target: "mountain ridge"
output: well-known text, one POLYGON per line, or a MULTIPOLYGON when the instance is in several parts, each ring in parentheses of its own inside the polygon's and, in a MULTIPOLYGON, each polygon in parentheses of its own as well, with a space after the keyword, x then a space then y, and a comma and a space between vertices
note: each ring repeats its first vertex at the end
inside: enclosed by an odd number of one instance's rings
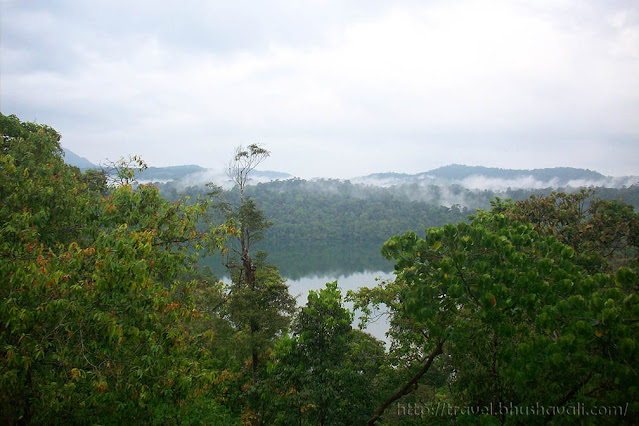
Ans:
POLYGON ((64 159, 65 163, 79 168, 82 172, 88 169, 95 169, 100 168, 87 159, 76 154, 70 150, 66 148, 62 148, 64 153, 64 159))
MULTIPOLYGON (((429 184, 440 186, 460 185, 472 189, 490 189, 523 188, 536 189, 547 188, 600 186, 605 187, 622 187, 639 183, 639 177, 635 176, 611 177, 590 169, 570 167, 561 167, 526 169, 510 169, 480 166, 469 166, 458 164, 451 164, 422 172, 411 174, 400 172, 382 172, 346 179, 354 183, 379 186, 391 186, 413 184, 429 184)), ((211 181, 224 185, 229 183, 223 171, 209 169, 195 164, 158 167, 152 165, 138 175, 139 180, 145 182, 159 182, 178 181, 188 185, 199 185, 211 181)), ((265 171, 255 170, 252 174, 252 181, 255 183, 294 178, 292 174, 276 171, 265 171)), ((78 167, 82 170, 99 167, 68 149, 63 148, 65 153, 64 162, 78 167)))
POLYGON ((562 167, 527 169, 508 169, 479 166, 468 166, 457 164, 451 164, 420 173, 411 174, 391 172, 383 173, 375 173, 350 179, 354 183, 358 183, 379 186, 393 186, 411 184, 430 184, 438 186, 448 186, 456 184, 471 189, 486 189, 501 190, 509 188, 526 188, 531 189, 598 186, 605 187, 617 187, 628 186, 639 183, 639 177, 633 176, 614 177, 604 175, 594 170, 571 167, 562 167))
POLYGON ((418 173, 418 175, 435 175, 440 177, 457 178, 462 178, 474 175, 481 175, 489 177, 506 177, 526 175, 532 175, 538 177, 556 177, 559 175, 566 178, 577 179, 601 179, 607 177, 601 173, 587 169, 571 167, 538 168, 532 169, 509 169, 480 166, 468 166, 457 164, 453 164, 433 169, 427 172, 418 173))

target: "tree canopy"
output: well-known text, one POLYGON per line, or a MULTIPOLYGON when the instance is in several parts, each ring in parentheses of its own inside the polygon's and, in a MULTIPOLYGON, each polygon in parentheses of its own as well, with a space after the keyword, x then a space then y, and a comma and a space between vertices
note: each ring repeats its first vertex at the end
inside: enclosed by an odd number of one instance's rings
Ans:
POLYGON ((250 171, 270 154, 258 145, 238 149, 233 160, 237 187, 229 192, 211 191, 208 197, 165 199, 156 186, 135 184, 136 173, 146 165, 136 156, 113 163, 113 170, 85 171, 64 164, 59 134, 50 127, 0 115, 0 420, 8 423, 121 424, 125 423, 200 424, 547 424, 636 424, 639 417, 639 278, 639 214, 621 201, 597 199, 590 190, 570 194, 555 192, 518 201, 494 199, 491 208, 462 221, 464 210, 429 207, 430 216, 417 213, 408 221, 384 222, 384 208, 393 209, 393 199, 381 197, 370 204, 349 195, 323 206, 317 201, 317 224, 297 203, 306 200, 301 192, 282 192, 278 208, 301 221, 319 238, 369 238, 361 230, 379 221, 374 238, 421 221, 423 233, 399 231, 381 246, 381 255, 394 262, 395 279, 343 295, 336 281, 309 293, 306 303, 298 308, 278 270, 252 243, 260 239, 285 240, 286 226, 269 234, 276 193, 259 200, 247 184, 250 171), (358 309, 364 323, 383 313, 389 318, 388 346, 351 325, 358 309), (223 253, 232 281, 226 285, 198 264, 200 253, 223 253), (399 409, 409 403, 456 408, 417 417, 399 409), (351 232, 337 237, 339 227, 322 227, 321 221, 332 214, 336 222, 350 215, 351 232), (456 410, 460 407, 492 407, 485 411, 456 410))
POLYGON ((199 232, 195 225, 206 210, 206 205, 168 204, 154 187, 144 186, 134 189, 129 185, 107 187, 104 174, 84 174, 64 164, 57 132, 47 126, 21 122, 14 116, 1 116, 2 144, 0 151, 3 177, 0 181, 0 252, 1 295, 0 322, 0 411, 6 421, 80 423, 92 422, 113 423, 175 421, 187 417, 207 422, 225 421, 227 410, 210 390, 220 381, 215 372, 207 368, 207 350, 202 346, 203 336, 189 334, 189 324, 199 316, 191 298, 199 284, 193 255, 187 248, 209 238, 209 234, 199 232))
MULTIPOLYGON (((564 212, 575 212, 584 197, 555 194, 555 198, 565 201, 558 204, 551 198, 513 204, 496 203, 493 211, 479 213, 471 222, 427 230, 423 239, 413 232, 392 238, 384 244, 382 255, 395 259, 396 281, 371 289, 362 289, 353 296, 359 307, 369 314, 372 307, 386 305, 391 311, 391 350, 399 369, 407 371, 410 383, 415 384, 431 369, 441 369, 447 378, 445 401, 457 406, 527 407, 531 406, 558 407, 579 403, 588 409, 615 406, 626 407, 634 419, 639 414, 637 378, 638 354, 637 347, 639 304, 636 269, 623 266, 613 274, 607 273, 618 258, 602 261, 610 247, 597 243, 608 236, 586 232, 569 238, 571 245, 560 242, 561 236, 578 228, 586 231, 603 221, 612 235, 623 234, 625 243, 632 244, 637 235, 633 224, 638 215, 614 202, 593 202, 590 215, 567 215, 561 223, 551 219, 520 221, 514 219, 539 211, 529 206, 540 203, 553 205, 564 212), (442 358, 435 368, 432 360, 442 358)), ((371 419, 371 423, 378 419, 390 403, 411 392, 415 388, 404 386, 390 395, 371 419)), ((530 422, 531 418, 505 410, 494 415, 498 422, 530 422)), ((531 421, 550 421, 554 415, 549 414, 531 421)), ((635 265, 635 259, 627 259, 627 265, 635 265)))

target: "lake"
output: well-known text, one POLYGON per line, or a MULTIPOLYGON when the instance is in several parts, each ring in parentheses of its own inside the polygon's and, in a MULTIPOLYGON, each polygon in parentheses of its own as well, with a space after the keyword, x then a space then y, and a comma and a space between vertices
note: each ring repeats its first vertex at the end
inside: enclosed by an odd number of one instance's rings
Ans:
MULTIPOLYGON (((364 271, 346 275, 334 276, 336 275, 312 276, 308 276, 293 280, 289 278, 287 281, 290 293, 297 298, 298 306, 305 306, 309 290, 318 290, 324 287, 327 282, 337 281, 343 295, 346 295, 348 290, 355 290, 361 287, 374 287, 380 283, 375 279, 382 279, 387 280, 393 277, 392 272, 384 271, 364 271)), ((366 331, 375 337, 386 342, 385 334, 388 330, 388 321, 386 315, 369 324, 366 331)), ((359 320, 356 312, 356 316, 353 326, 357 328, 359 320)), ((352 309, 352 303, 347 303, 346 306, 352 309)))
MULTIPOLYGON (((268 261, 278 267, 283 278, 287 280, 290 293, 297 298, 297 306, 305 306, 309 290, 318 290, 324 288, 326 283, 336 281, 344 296, 348 290, 355 290, 361 287, 374 287, 380 282, 375 279, 392 279, 393 264, 382 257, 380 253, 381 243, 359 244, 344 242, 329 244, 284 245, 270 244, 262 244, 256 248, 268 252, 268 261)), ((228 275, 222 264, 222 260, 214 256, 202 259, 199 264, 209 266, 217 276, 225 282, 230 282, 228 275)), ((369 325, 366 331, 381 340, 386 341, 385 333, 388 329, 388 324, 386 316, 369 325)), ((357 327, 358 321, 357 316, 353 327, 357 327)), ((347 307, 352 308, 352 303, 348 303, 347 307)))

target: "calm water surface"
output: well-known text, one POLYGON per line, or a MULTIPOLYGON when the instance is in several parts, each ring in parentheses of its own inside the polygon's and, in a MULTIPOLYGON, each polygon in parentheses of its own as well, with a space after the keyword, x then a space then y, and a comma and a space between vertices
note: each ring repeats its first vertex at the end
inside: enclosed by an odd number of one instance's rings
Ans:
MULTIPOLYGON (((298 306, 306 305, 309 290, 319 290, 325 287, 326 283, 337 281, 344 297, 349 290, 356 290, 361 287, 373 287, 378 285, 380 280, 388 280, 393 278, 392 271, 393 267, 392 263, 384 259, 379 253, 380 246, 376 244, 367 246, 351 244, 338 244, 315 246, 311 245, 290 247, 267 246, 263 249, 268 252, 268 261, 276 265, 282 275, 287 281, 290 293, 296 298, 298 306)), ((388 329, 387 317, 383 316, 369 326, 365 330, 377 338, 386 341, 385 333, 388 329)), ((226 283, 231 282, 219 258, 213 257, 201 259, 201 264, 209 266, 226 283)), ((357 312, 353 326, 357 328, 359 321, 357 312)), ((352 303, 346 303, 347 308, 352 308, 352 303)))

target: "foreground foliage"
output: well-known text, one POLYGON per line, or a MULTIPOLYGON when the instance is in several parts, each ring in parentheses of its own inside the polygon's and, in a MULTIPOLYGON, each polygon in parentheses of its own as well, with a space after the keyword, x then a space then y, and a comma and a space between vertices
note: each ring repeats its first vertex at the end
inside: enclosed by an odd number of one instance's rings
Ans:
POLYGON ((324 289, 309 292, 307 304, 299 311, 293 323, 291 336, 283 338, 277 346, 275 356, 269 370, 278 397, 275 401, 277 414, 273 421, 278 424, 315 424, 340 425, 363 424, 379 396, 378 376, 385 360, 383 344, 368 334, 352 329, 353 313, 343 306, 343 299, 336 282, 326 284, 324 289))
MULTIPOLYGON (((636 268, 636 262, 637 214, 617 203, 597 201, 591 204, 590 214, 573 214, 588 194, 575 197, 555 193, 552 198, 536 199, 515 204, 497 203, 493 212, 480 212, 471 222, 427 230, 424 239, 411 232, 391 238, 384 246, 382 254, 395 259, 396 281, 371 289, 361 289, 354 297, 360 307, 370 314, 372 307, 384 304, 391 309, 392 349, 398 370, 416 383, 427 373, 443 372, 446 380, 439 393, 439 401, 459 406, 527 407, 532 406, 557 407, 580 403, 586 408, 621 406, 628 411, 628 422, 639 417, 639 351, 636 344, 639 333, 639 303, 636 268), (620 240, 619 256, 608 255, 611 247, 601 243, 609 239, 620 240), (538 204, 554 206, 540 216, 538 204), (608 273, 619 263, 627 265, 608 273), (529 218, 529 224, 514 220, 529 218), (590 233, 597 226, 600 232, 590 233)), ((575 421, 552 415, 522 416, 506 411, 494 413, 494 422, 520 422, 575 421)), ((403 387, 390 395, 371 419, 375 421, 392 403, 414 389, 403 387)), ((464 416, 452 416, 461 422, 464 416)), ((607 417, 614 423, 620 419, 607 417)))
POLYGON ((390 317, 389 349, 368 334, 352 328, 353 310, 347 308, 336 282, 309 294, 307 303, 298 310, 277 268, 266 262, 265 254, 252 251, 252 243, 263 237, 270 223, 246 190, 248 171, 269 153, 255 144, 238 151, 229 171, 235 171, 239 204, 218 197, 217 212, 222 211, 225 223, 211 226, 213 201, 181 200, 170 203, 152 186, 132 185, 136 170, 145 166, 137 157, 114 163, 112 172, 78 170, 64 164, 57 131, 47 126, 21 122, 17 117, 0 115, 0 390, 0 420, 7 423, 122 424, 134 423, 259 424, 397 424, 636 423, 639 418, 639 302, 638 289, 639 217, 628 204, 596 199, 590 192, 538 196, 514 203, 495 199, 491 211, 481 211, 468 222, 427 229, 423 238, 412 232, 392 237, 383 245, 382 255, 395 261, 396 279, 348 295, 367 321, 384 308, 390 317), (198 267, 198 251, 223 252, 233 282, 228 287, 198 267), (576 407, 585 409, 621 407, 624 415, 573 417, 549 411, 533 414, 516 410, 528 407, 576 407), (490 413, 446 411, 421 418, 399 409, 409 403, 455 407, 494 407, 490 413))
POLYGON ((175 421, 184 417, 205 421, 217 421, 228 418, 211 391, 220 381, 215 372, 207 368, 207 356, 202 336, 189 334, 187 325, 198 316, 190 297, 197 286, 193 258, 185 244, 207 238, 196 230, 196 223, 206 210, 206 205, 168 204, 153 187, 141 187, 136 190, 126 183, 114 189, 106 187, 105 176, 98 173, 84 175, 63 163, 58 134, 50 127, 21 122, 14 116, 2 117, 0 212, 0 266, 2 303, 0 310, 0 410, 5 421, 80 423, 91 421, 119 424, 128 422, 175 421))

